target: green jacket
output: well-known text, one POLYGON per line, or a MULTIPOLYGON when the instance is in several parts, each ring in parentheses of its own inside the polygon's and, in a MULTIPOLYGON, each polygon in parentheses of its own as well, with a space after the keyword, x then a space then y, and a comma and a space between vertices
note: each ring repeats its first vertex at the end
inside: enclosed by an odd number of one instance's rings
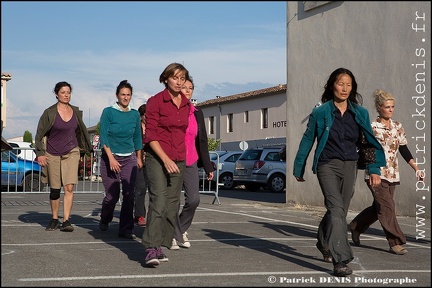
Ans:
MULTIPOLYGON (((46 149, 46 138, 45 138, 52 127, 58 113, 57 110, 57 103, 45 109, 45 110, 39 120, 39 121, 35 138, 35 152, 37 156, 41 156, 45 155, 46 149)), ((73 110, 74 114, 77 119, 78 127, 76 131, 76 135, 81 154, 92 151, 93 149, 91 143, 89 134, 85 125, 82 119, 82 113, 77 106, 70 105, 73 110)))
MULTIPOLYGON (((312 169, 313 173, 316 174, 318 162, 320 156, 327 142, 334 119, 334 112, 336 108, 333 103, 333 101, 328 101, 318 107, 314 108, 310 115, 306 130, 303 135, 294 163, 293 175, 296 177, 303 177, 305 171, 306 161, 313 146, 316 138, 317 140, 317 145, 315 151, 312 169)), ((365 167, 369 174, 375 174, 380 175, 380 167, 386 166, 385 156, 384 151, 381 145, 375 137, 372 129, 368 111, 363 107, 357 104, 348 101, 348 109, 354 113, 355 120, 364 134, 368 142, 375 147, 376 162, 372 164, 369 164, 365 167)))

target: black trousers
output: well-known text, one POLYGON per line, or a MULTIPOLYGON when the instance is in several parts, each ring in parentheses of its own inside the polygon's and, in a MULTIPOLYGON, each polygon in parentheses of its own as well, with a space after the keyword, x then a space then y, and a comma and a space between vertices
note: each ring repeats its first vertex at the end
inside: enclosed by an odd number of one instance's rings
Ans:
POLYGON ((347 223, 346 219, 351 199, 354 193, 357 174, 357 161, 344 161, 337 159, 333 159, 329 162, 318 166, 317 171, 317 176, 324 198, 324 204, 327 210, 319 225, 317 236, 319 246, 331 253, 334 264, 341 262, 348 263, 352 261, 353 257, 353 253, 347 237, 347 223))

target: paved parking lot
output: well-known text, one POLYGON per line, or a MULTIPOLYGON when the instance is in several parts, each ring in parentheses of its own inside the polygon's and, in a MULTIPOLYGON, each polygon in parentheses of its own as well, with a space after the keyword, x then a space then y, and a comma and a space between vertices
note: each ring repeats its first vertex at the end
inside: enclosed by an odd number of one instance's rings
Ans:
MULTIPOLYGON (((78 286, 193 286, 197 287, 226 286, 296 286, 360 287, 393 286, 431 287, 431 256, 430 219, 399 217, 400 224, 408 239, 406 246, 409 253, 402 256, 390 254, 381 227, 376 223, 361 237, 362 247, 352 247, 356 257, 349 265, 354 271, 353 275, 345 278, 332 277, 332 264, 325 263, 315 247, 317 227, 324 211, 321 207, 302 207, 285 204, 285 195, 265 192, 249 192, 242 190, 220 190, 219 195, 221 205, 212 204, 214 195, 201 194, 201 203, 189 232, 192 248, 175 251, 166 250, 169 261, 156 268, 143 268, 144 249, 140 241, 144 228, 136 227, 135 234, 139 237, 135 240, 117 239, 119 205, 113 222, 108 231, 100 232, 98 225, 102 193, 76 193, 71 221, 75 228, 74 232, 44 231, 51 217, 47 194, 15 193, 2 193, 1 221, 2 265, 1 286, 39 287, 78 286)), ((351 211, 348 216, 349 222, 357 212, 351 211)))

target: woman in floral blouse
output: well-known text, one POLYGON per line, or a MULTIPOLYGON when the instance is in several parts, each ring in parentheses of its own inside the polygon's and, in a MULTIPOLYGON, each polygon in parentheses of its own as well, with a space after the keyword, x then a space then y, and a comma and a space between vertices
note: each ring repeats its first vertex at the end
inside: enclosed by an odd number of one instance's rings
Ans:
POLYGON ((389 251, 394 254, 403 255, 409 252, 401 245, 406 244, 406 238, 401 229, 396 218, 394 196, 396 185, 400 184, 400 180, 398 160, 398 151, 406 162, 414 169, 417 180, 421 181, 424 176, 424 172, 418 168, 407 146, 407 137, 401 123, 392 119, 395 107, 395 101, 393 95, 383 90, 378 89, 373 93, 376 109, 379 114, 376 121, 372 122, 372 128, 376 137, 383 147, 385 152, 386 160, 386 166, 381 168, 381 185, 373 188, 368 184, 374 198, 372 205, 364 210, 354 218, 350 224, 352 238, 353 242, 356 246, 360 246, 360 234, 365 232, 376 220, 379 220, 387 239, 390 248, 389 251))

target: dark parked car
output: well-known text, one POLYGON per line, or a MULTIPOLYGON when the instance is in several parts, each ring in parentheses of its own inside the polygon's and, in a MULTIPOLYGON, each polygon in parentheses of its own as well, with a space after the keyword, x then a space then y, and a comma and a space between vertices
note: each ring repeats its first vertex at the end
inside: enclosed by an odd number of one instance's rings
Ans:
POLYGON ((31 161, 27 161, 16 156, 13 152, 9 151, 2 151, 1 174, 1 184, 2 190, 5 188, 9 190, 11 187, 23 189, 23 191, 39 191, 44 190, 45 184, 41 182, 41 178, 42 168, 37 162, 31 161))
POLYGON ((279 155, 280 147, 278 148, 258 148, 245 150, 238 160, 236 162, 234 174, 234 181, 239 185, 243 184, 248 191, 258 191, 261 187, 269 189, 272 192, 283 192, 286 186, 286 162, 280 160, 279 155))

